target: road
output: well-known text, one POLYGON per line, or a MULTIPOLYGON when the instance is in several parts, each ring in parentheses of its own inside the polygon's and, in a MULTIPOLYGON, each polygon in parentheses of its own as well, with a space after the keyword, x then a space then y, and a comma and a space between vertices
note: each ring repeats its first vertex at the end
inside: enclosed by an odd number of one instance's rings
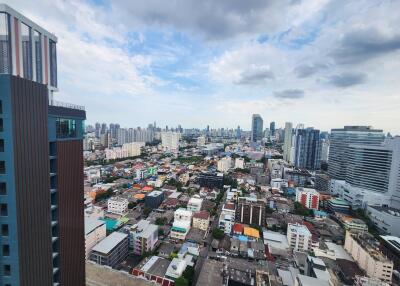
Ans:
POLYGON ((212 236, 212 231, 213 229, 218 227, 218 224, 219 216, 222 210, 222 207, 226 199, 226 193, 225 193, 219 205, 218 204, 218 209, 215 216, 213 221, 210 227, 210 230, 206 239, 206 246, 201 249, 200 254, 196 263, 195 268, 194 267, 195 272, 192 285, 196 285, 203 266, 204 262, 207 258, 210 250, 211 250, 211 243, 213 239, 212 236))

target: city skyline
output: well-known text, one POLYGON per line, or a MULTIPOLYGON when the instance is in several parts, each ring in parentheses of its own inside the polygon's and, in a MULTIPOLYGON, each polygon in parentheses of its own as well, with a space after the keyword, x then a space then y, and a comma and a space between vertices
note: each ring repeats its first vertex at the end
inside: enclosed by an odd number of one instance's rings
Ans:
POLYGON ((245 5, 235 2, 220 2, 210 11, 208 3, 179 2, 169 7, 157 0, 143 5, 139 2, 110 1, 62 2, 41 0, 34 3, 18 0, 6 1, 17 10, 52 31, 56 31, 60 44, 58 65, 60 77, 58 98, 63 101, 85 105, 90 123, 98 121, 117 122, 124 126, 134 125, 147 126, 149 112, 156 121, 174 127, 181 123, 191 127, 200 127, 212 123, 218 127, 239 125, 245 130, 250 130, 252 113, 259 113, 266 122, 274 121, 281 127, 287 122, 298 122, 324 130, 350 125, 370 125, 398 135, 399 84, 395 77, 399 66, 399 36, 396 30, 396 13, 399 9, 399 2, 358 1, 351 3, 336 1, 253 1, 245 5), (201 18, 208 18, 208 25, 199 25, 201 18))

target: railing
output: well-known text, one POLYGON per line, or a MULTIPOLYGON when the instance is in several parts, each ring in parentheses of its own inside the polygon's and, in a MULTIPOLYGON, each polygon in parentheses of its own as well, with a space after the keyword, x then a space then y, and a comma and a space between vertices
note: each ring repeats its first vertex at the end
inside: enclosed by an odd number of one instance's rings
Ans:
POLYGON ((85 107, 80 105, 77 105, 69 103, 58 101, 50 99, 49 100, 49 105, 54 106, 67 108, 79 110, 85 111, 85 107))

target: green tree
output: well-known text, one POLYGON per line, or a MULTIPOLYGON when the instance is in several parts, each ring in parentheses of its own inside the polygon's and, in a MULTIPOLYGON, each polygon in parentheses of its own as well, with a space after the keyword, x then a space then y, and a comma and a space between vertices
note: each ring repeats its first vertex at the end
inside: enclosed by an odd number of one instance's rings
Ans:
POLYGON ((182 276, 178 278, 175 281, 175 286, 189 286, 189 281, 185 278, 182 276))
POLYGON ((212 230, 212 234, 213 238, 218 239, 222 239, 224 236, 224 231, 220 229, 216 228, 212 230))
POLYGON ((155 224, 161 226, 165 225, 167 219, 164 217, 158 217, 160 218, 156 218, 155 224))
POLYGON ((129 202, 128 204, 128 208, 131 209, 132 209, 138 204, 134 202, 129 202))
POLYGON ((143 213, 146 217, 147 216, 151 213, 152 209, 148 207, 146 207, 143 209, 143 213))

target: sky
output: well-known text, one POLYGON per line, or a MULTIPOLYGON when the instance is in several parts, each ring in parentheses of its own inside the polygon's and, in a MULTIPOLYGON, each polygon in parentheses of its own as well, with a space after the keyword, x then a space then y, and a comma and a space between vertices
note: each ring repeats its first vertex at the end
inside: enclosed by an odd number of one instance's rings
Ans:
POLYGON ((394 134, 400 134, 400 20, 400 1, 296 0, 145 0, 90 0, 86 1, 38 0, 5 0, 9 5, 57 36, 59 92, 55 95, 58 100, 86 106, 87 124, 96 122, 117 123, 124 127, 146 126, 154 121, 160 126, 176 126, 180 124, 185 128, 224 127, 250 129, 252 113, 258 113, 263 117, 266 128, 272 120, 279 127, 283 127, 285 122, 302 123, 306 126, 326 130, 347 125, 369 125, 394 134))

